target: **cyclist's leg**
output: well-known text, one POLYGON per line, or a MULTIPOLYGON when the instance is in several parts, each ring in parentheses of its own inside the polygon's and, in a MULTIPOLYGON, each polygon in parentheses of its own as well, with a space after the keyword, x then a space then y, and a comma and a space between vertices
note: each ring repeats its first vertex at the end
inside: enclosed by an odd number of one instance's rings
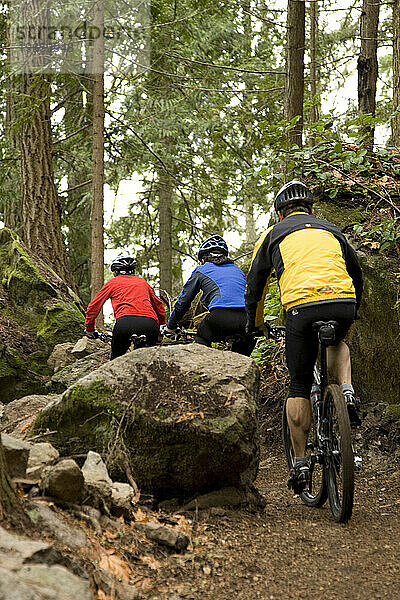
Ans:
POLYGON ((327 349, 327 353, 329 368, 333 376, 339 385, 346 384, 351 384, 351 368, 350 351, 346 343, 342 340, 335 346, 329 346, 327 349))
POLYGON ((158 324, 154 319, 150 317, 139 316, 131 317, 131 325, 132 329, 131 334, 144 335, 146 336, 146 344, 149 346, 155 345, 157 343, 159 335, 159 328, 158 324))
POLYGON ((238 336, 238 339, 233 342, 232 347, 232 351, 249 356, 255 345, 255 341, 253 337, 246 335, 245 328, 247 318, 245 310, 240 308, 230 307, 232 308, 216 308, 212 309, 202 322, 198 329, 198 333, 210 343, 213 342, 223 341, 230 336, 238 336))
POLYGON ((314 320, 314 312, 312 307, 297 308, 288 311, 286 323, 286 357, 290 378, 290 385, 287 403, 287 416, 295 457, 300 458, 305 457, 305 451, 308 433, 311 423, 310 402, 309 398, 313 379, 313 368, 318 352, 318 344, 316 336, 312 330, 312 324, 314 320))
POLYGON ((126 353, 130 346, 130 339, 133 334, 142 335, 146 335, 147 343, 149 345, 156 345, 158 338, 159 328, 157 322, 153 319, 149 317, 126 315, 117 319, 113 331, 113 336, 111 344, 111 360, 126 353))
POLYGON ((336 335, 337 345, 328 347, 328 361, 329 369, 333 377, 339 385, 344 395, 347 404, 351 425, 354 427, 361 425, 361 420, 358 414, 358 406, 359 402, 356 398, 352 383, 351 362, 350 351, 347 345, 343 340, 354 320, 355 310, 355 304, 346 302, 338 302, 333 304, 327 309, 331 312, 327 315, 327 319, 333 319, 337 321, 339 325, 336 335))
POLYGON ((211 343, 213 340, 213 329, 212 316, 209 312, 202 320, 197 329, 197 333, 195 338, 195 342, 199 344, 204 345, 211 348, 211 343))
POLYGON ((130 319, 133 317, 125 316, 117 318, 114 326, 112 335, 111 348, 111 352, 110 361, 126 353, 130 346, 130 336, 132 332, 131 324, 130 319))

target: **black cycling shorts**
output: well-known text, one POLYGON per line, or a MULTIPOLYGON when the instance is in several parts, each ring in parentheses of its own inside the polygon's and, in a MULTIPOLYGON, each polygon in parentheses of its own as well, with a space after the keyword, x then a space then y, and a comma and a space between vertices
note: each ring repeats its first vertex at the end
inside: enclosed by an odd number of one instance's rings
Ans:
POLYGON ((195 340, 196 342, 210 347, 212 342, 224 341, 228 337, 237 335, 238 339, 233 342, 232 347, 232 351, 248 356, 250 355, 255 345, 255 341, 253 337, 246 334, 245 329, 247 318, 245 308, 214 308, 204 318, 198 327, 197 334, 195 340))
POLYGON ((313 322, 334 320, 338 322, 339 326, 336 333, 336 344, 345 337, 355 317, 355 303, 342 301, 315 303, 311 305, 294 307, 287 312, 286 325, 286 359, 290 377, 289 397, 298 397, 309 398, 313 379, 313 369, 318 353, 318 344, 317 333, 312 330, 313 322))
POLYGON ((115 323, 113 330, 111 346, 111 360, 126 353, 130 346, 130 338, 132 334, 146 335, 147 343, 149 345, 155 345, 157 342, 159 334, 159 327, 157 322, 152 317, 136 316, 127 315, 118 318, 115 323))

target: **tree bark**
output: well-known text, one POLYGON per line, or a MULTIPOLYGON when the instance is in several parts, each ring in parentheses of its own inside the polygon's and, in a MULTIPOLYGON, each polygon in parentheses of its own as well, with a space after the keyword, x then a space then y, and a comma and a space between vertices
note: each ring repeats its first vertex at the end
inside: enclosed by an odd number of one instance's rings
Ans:
MULTIPOLYGON (((319 107, 317 102, 318 86, 318 73, 316 56, 317 54, 318 17, 318 6, 316 1, 312 1, 309 6, 310 28, 310 94, 311 98, 310 115, 310 124, 317 123, 319 116, 319 107)), ((310 138, 310 146, 315 146, 316 142, 316 138, 315 134, 311 129, 310 138)))
POLYGON ((163 169, 159 169, 158 193, 159 201, 159 262, 160 284, 160 295, 163 300, 168 300, 168 295, 172 296, 172 204, 174 193, 174 188, 172 180, 168 173, 163 169))
MULTIPOLYGON (((393 3, 393 111, 400 111, 400 0, 394 0, 393 3)), ((400 146, 400 112, 396 113, 392 120, 392 144, 399 149, 400 146)))
MULTIPOLYGON (((86 305, 90 300, 90 243, 91 239, 90 218, 91 210, 90 193, 90 183, 83 184, 92 180, 92 169, 90 163, 93 151, 92 140, 90 133, 92 122, 92 90, 90 85, 90 100, 84 106, 82 78, 77 75, 68 75, 65 80, 62 92, 65 99, 64 103, 65 111, 63 122, 66 137, 85 125, 90 126, 81 133, 72 137, 66 147, 70 153, 77 156, 67 173, 67 187, 69 191, 64 207, 64 222, 68 229, 67 236, 70 263, 79 292, 80 297, 86 305)), ((86 90, 92 78, 86 76, 84 80, 86 90)))
POLYGON ((290 144, 296 144, 302 148, 303 118, 304 78, 304 58, 305 36, 305 4, 304 0, 288 0, 287 11, 287 36, 286 59, 285 100, 284 112, 286 121, 290 121, 297 116, 300 117, 296 124, 288 133, 288 139, 290 144))
POLYGON ((17 495, 7 472, 3 448, 0 436, 0 522, 6 519, 15 511, 22 511, 17 495))
MULTIPOLYGON (((245 234, 246 250, 252 248, 256 240, 256 231, 254 213, 254 204, 252 196, 252 186, 244 183, 242 188, 243 198, 243 206, 245 213, 245 234)), ((244 126, 243 131, 244 142, 241 148, 241 152, 245 159, 249 167, 253 162, 252 143, 253 107, 251 95, 243 94, 242 101, 242 106, 247 108, 250 118, 251 127, 244 126)), ((245 60, 252 56, 252 39, 253 37, 251 15, 251 6, 249 1, 245 0, 242 4, 243 14, 244 48, 245 60)), ((257 85, 250 75, 245 78, 245 86, 250 88, 257 85)))
MULTIPOLYGON (((380 0, 363 0, 363 7, 360 20, 360 28, 361 44, 357 67, 358 71, 358 109, 360 115, 370 115, 375 118, 376 98, 376 88, 378 73, 377 50, 377 41, 379 17, 380 0)), ((374 127, 370 125, 363 127, 365 136, 364 147, 371 151, 373 150, 374 138, 374 127)))
MULTIPOLYGON (((22 189, 22 216, 24 239, 27 246, 50 266, 70 285, 75 287, 68 261, 61 230, 61 205, 54 181, 53 160, 53 145, 50 114, 50 99, 51 91, 49 81, 45 75, 26 72, 22 76, 22 93, 26 99, 23 123, 20 130, 22 189)), ((24 5, 26 12, 24 20, 27 27, 32 24, 36 31, 41 27, 44 32, 48 24, 47 10, 40 0, 32 0, 24 5)), ((27 59, 27 63, 39 70, 44 67, 43 57, 40 52, 27 59)))
MULTIPOLYGON (((93 165, 91 225, 92 229, 91 242, 91 297, 93 298, 103 285, 104 281, 104 119, 105 115, 104 100, 104 38, 102 34, 94 41, 93 56, 93 165)), ((101 33, 104 28, 104 5, 102 0, 94 5, 94 25, 101 33)), ((104 322, 102 312, 96 320, 100 328, 104 322)))

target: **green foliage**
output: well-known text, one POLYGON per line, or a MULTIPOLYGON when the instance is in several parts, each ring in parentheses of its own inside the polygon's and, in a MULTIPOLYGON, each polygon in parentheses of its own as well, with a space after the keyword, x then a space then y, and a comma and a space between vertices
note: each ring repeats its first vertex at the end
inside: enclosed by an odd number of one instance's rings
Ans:
POLYGON ((353 226, 354 233, 365 239, 370 240, 371 244, 378 243, 380 251, 389 250, 395 248, 400 238, 400 217, 392 219, 386 219, 374 227, 365 230, 363 224, 357 224, 353 226), (378 240, 378 242, 374 242, 373 240, 378 240))

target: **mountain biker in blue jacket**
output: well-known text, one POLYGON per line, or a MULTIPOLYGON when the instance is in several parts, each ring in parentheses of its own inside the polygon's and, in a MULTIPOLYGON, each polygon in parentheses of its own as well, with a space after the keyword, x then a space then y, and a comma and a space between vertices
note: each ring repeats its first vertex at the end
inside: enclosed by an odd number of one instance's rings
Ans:
POLYGON ((200 244, 198 253, 199 266, 195 268, 187 282, 186 282, 169 318, 167 324, 167 333, 175 330, 197 294, 203 292, 201 300, 209 311, 200 324, 197 331, 195 342, 210 347, 212 342, 222 341, 231 336, 239 334, 238 339, 233 342, 232 351, 249 356, 254 348, 255 342, 254 338, 245 333, 246 317, 244 294, 246 286, 246 278, 244 273, 228 256, 229 250, 225 241, 220 235, 213 235, 200 244))

